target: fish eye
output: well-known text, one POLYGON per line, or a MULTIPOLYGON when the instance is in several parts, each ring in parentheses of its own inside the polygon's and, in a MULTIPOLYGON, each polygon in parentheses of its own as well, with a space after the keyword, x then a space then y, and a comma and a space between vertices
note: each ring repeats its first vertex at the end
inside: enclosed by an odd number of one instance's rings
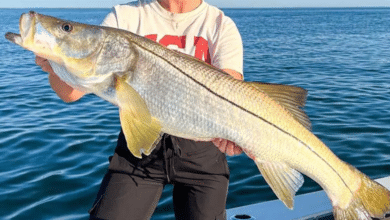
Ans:
POLYGON ((69 33, 73 30, 73 26, 70 24, 66 23, 62 25, 62 30, 69 33))

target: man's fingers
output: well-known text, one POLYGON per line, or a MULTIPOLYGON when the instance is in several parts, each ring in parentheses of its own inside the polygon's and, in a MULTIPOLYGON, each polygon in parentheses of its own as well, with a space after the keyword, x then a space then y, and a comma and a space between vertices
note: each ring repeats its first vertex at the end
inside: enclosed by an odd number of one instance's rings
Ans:
POLYGON ((222 139, 220 138, 214 138, 213 140, 212 138, 212 143, 218 147, 219 147, 219 145, 222 139))
POLYGON ((228 142, 226 148, 226 154, 229 156, 233 156, 234 154, 234 150, 235 144, 232 142, 228 142))
POLYGON ((256 158, 254 155, 249 152, 244 152, 248 155, 247 156, 253 160, 257 159, 256 158))
POLYGON ((41 65, 45 63, 46 61, 47 63, 47 59, 37 56, 35 57, 35 61, 37 65, 41 65))
POLYGON ((221 152, 225 153, 227 149, 227 140, 223 139, 222 138, 219 144, 219 148, 221 152))
POLYGON ((233 148, 234 154, 235 155, 241 154, 243 152, 242 148, 239 147, 235 145, 233 148))
POLYGON ((243 152, 242 148, 241 148, 238 146, 233 142, 228 142, 228 144, 226 150, 227 155, 231 156, 236 155, 238 155, 242 153, 243 152))
POLYGON ((35 63, 40 66, 43 61, 43 58, 36 56, 35 59, 35 63))
POLYGON ((35 63, 39 66, 40 66, 43 71, 45 72, 52 73, 53 71, 50 64, 47 59, 37 56, 35 58, 35 63))
POLYGON ((235 143, 225 139, 219 138, 215 138, 211 140, 214 145, 223 153, 225 153, 229 156, 237 155, 242 153, 243 151, 240 147, 235 144, 235 143))

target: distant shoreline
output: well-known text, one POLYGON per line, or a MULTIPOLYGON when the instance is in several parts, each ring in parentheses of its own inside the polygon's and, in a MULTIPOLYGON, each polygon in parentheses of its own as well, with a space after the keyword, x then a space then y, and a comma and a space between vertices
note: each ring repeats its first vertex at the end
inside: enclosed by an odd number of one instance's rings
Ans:
MULTIPOLYGON (((221 9, 228 10, 260 10, 258 9, 265 10, 270 10, 293 9, 291 10, 298 9, 390 9, 390 6, 362 6, 360 7, 258 7, 254 8, 250 7, 245 7, 241 8, 237 7, 225 8, 227 7, 221 7, 221 9)), ((111 7, 106 8, 106 7, 89 8, 85 7, 60 7, 56 8, 36 7, 16 8, 1 8, 0 6, 0 9, 15 9, 13 10, 22 9, 82 9, 84 10, 89 9, 93 10, 98 9, 111 9, 111 7)))

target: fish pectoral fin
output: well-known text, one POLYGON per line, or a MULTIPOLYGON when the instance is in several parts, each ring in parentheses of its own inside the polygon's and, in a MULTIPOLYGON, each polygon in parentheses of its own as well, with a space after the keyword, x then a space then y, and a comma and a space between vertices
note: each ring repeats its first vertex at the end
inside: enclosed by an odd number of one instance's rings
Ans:
POLYGON ((150 122, 145 122, 145 121, 134 118, 134 113, 125 109, 120 109, 120 116, 121 126, 126 140, 127 146, 129 150, 134 156, 138 158, 142 158, 142 154, 149 155, 153 150, 157 144, 159 140, 161 140, 162 133, 161 132, 161 128, 158 122, 155 118, 151 118, 150 122))
POLYGON ((288 85, 277 84, 273 84, 257 82, 250 82, 249 84, 253 87, 266 94, 274 100, 276 101, 288 111, 292 114, 292 116, 306 128, 311 131, 311 123, 309 118, 306 114, 301 108, 305 106, 307 95, 307 91, 300 87, 288 85))
POLYGON ((295 194, 298 190, 303 184, 304 180, 303 176, 297 171, 289 167, 283 163, 262 161, 256 160, 255 162, 261 173, 268 184, 276 195, 289 209, 293 209, 294 203, 294 198, 295 194))
POLYGON ((122 129, 127 143, 127 147, 134 156, 138 158, 142 158, 142 154, 149 155, 155 147, 158 142, 161 138, 161 125, 157 118, 151 116, 146 104, 142 97, 129 85, 121 78, 117 78, 116 85, 115 87, 119 106, 119 113, 122 129))

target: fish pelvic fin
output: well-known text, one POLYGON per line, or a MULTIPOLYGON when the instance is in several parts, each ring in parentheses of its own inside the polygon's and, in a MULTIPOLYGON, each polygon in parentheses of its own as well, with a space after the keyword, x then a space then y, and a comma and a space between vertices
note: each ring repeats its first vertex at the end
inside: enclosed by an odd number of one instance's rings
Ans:
POLYGON ((302 174, 283 163, 275 162, 270 162, 255 160, 255 162, 265 180, 279 199, 290 209, 293 209, 294 203, 294 198, 295 194, 298 190, 303 184, 304 180, 302 174))
POLYGON ((133 155, 138 158, 142 158, 142 154, 149 155, 155 147, 158 142, 161 138, 161 126, 159 121, 154 117, 152 117, 143 98, 122 78, 117 77, 115 85, 119 108, 119 113, 121 125, 127 144, 128 148, 133 155))
POLYGON ((388 190, 380 184, 372 180, 364 174, 359 171, 354 167, 350 166, 350 168, 357 172, 359 177, 361 178, 361 182, 360 186, 354 193, 350 203, 346 208, 342 208, 334 205, 333 213, 336 220, 353 220, 357 219, 362 220, 371 220, 371 217, 382 219, 386 214, 390 212, 390 191, 388 190))
POLYGON ((303 110, 302 108, 305 105, 307 97, 307 90, 300 87, 288 85, 276 84, 265 83, 257 82, 250 82, 249 84, 256 89, 266 94, 271 98, 276 101, 288 111, 294 118, 296 120, 306 128, 311 131, 311 123, 309 118, 303 110))

